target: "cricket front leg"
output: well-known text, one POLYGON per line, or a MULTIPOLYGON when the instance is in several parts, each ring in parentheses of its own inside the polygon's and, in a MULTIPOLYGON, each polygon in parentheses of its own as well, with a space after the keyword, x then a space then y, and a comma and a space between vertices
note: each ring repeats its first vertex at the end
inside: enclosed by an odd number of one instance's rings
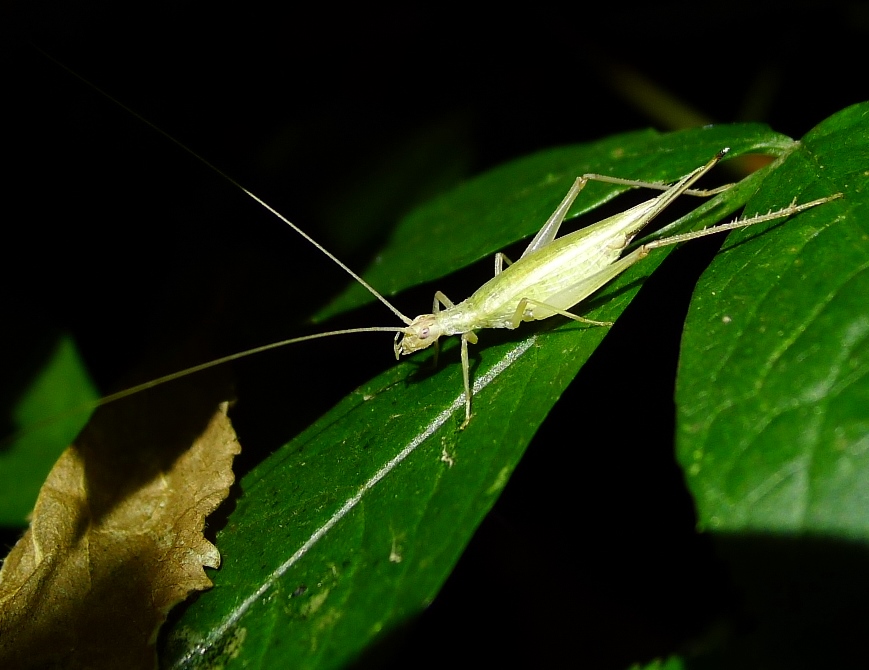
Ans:
POLYGON ((469 423, 471 418, 471 404, 472 394, 470 380, 470 371, 468 349, 468 342, 476 344, 477 338, 474 332, 468 332, 461 335, 461 358, 465 398, 465 419, 458 429, 463 431, 469 423))
MULTIPOLYGON (((436 314, 440 312, 442 306, 448 309, 454 306, 454 303, 442 292, 438 290, 434 295, 432 313, 436 314)), ((439 340, 434 341, 434 347, 433 368, 436 369, 438 365, 439 353, 439 340)))

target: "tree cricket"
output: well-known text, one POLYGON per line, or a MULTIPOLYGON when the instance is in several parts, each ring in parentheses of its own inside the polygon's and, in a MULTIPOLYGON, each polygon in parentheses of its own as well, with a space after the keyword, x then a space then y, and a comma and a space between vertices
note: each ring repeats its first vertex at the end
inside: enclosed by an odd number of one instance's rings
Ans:
POLYGON ((465 415, 461 428, 467 427, 472 415, 472 392, 468 345, 478 343, 477 331, 490 328, 516 329, 522 322, 541 320, 558 315, 593 326, 606 326, 612 324, 586 318, 569 311, 656 249, 793 215, 842 196, 837 194, 799 204, 795 202, 776 211, 701 230, 657 239, 629 248, 635 237, 680 195, 710 196, 725 190, 730 186, 704 191, 692 190, 692 186, 727 154, 728 149, 722 149, 705 164, 696 168, 671 185, 634 180, 590 173, 577 177, 565 196, 514 264, 502 252, 495 255, 495 275, 462 302, 455 303, 439 290, 435 293, 431 312, 411 319, 400 311, 376 289, 298 226, 240 183, 135 111, 102 91, 46 54, 62 68, 115 103, 221 176, 308 241, 388 308, 402 322, 402 326, 374 326, 331 331, 283 340, 206 362, 109 395, 94 403, 99 406, 181 377, 254 354, 300 342, 350 333, 394 332, 393 351, 397 359, 436 344, 441 336, 460 335, 465 415), (660 194, 627 210, 558 238, 560 227, 574 202, 589 181, 599 181, 637 188, 658 189, 660 194))
POLYGON ((514 264, 502 252, 495 256, 495 275, 464 301, 455 303, 440 291, 435 293, 432 312, 411 319, 400 311, 379 292, 318 242, 260 198, 204 159, 197 157, 307 240, 364 287, 403 322, 405 326, 372 326, 331 331, 293 338, 250 349, 198 365, 107 396, 97 402, 101 405, 202 370, 268 350, 310 340, 353 333, 378 332, 395 332, 393 349, 396 359, 437 344, 441 336, 460 335, 465 415, 460 430, 468 425, 472 416, 472 396, 468 344, 478 343, 477 331, 489 328, 515 329, 524 321, 542 320, 558 315, 593 326, 610 326, 611 322, 594 321, 568 311, 656 249, 793 215, 842 196, 837 194, 799 204, 795 202, 776 211, 697 231, 678 234, 644 243, 623 255, 637 234, 680 195, 710 196, 727 189, 730 185, 707 191, 692 190, 691 186, 717 164, 729 152, 726 148, 670 186, 593 174, 578 177, 564 198, 514 264), (623 212, 561 237, 556 237, 570 207, 589 180, 662 190, 661 194, 623 212))

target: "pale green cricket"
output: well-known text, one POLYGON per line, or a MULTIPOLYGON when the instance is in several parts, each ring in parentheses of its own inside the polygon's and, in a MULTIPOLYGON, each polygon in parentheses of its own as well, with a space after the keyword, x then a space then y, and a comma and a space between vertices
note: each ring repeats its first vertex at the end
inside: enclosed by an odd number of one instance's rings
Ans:
POLYGON ((184 376, 258 353, 304 341, 352 333, 375 332, 395 332, 394 352, 397 359, 433 345, 443 336, 460 335, 465 407, 465 418, 460 428, 467 427, 472 415, 468 343, 478 343, 476 331, 488 328, 516 329, 522 321, 540 320, 559 315, 595 326, 609 326, 611 322, 594 321, 568 311, 646 256, 654 249, 793 215, 842 196, 840 193, 798 205, 794 202, 780 210, 698 231, 674 235, 645 243, 621 257, 635 236, 680 195, 710 196, 727 189, 730 185, 711 190, 691 190, 691 186, 721 160, 730 149, 724 148, 710 160, 671 185, 632 180, 596 174, 586 174, 577 178, 565 197, 527 247, 518 261, 512 263, 502 252, 495 255, 495 276, 464 301, 456 304, 439 291, 435 293, 432 312, 409 319, 373 287, 299 227, 241 184, 138 113, 117 100, 48 55, 43 54, 66 71, 111 100, 230 182, 316 247, 393 312, 406 325, 402 327, 376 326, 330 331, 271 343, 197 365, 106 396, 89 406, 94 408, 184 376), (555 238, 570 207, 585 185, 592 180, 629 186, 662 190, 661 194, 630 209, 560 238, 555 238))
POLYGON ((650 253, 654 249, 790 216, 842 196, 837 194, 798 205, 794 202, 780 210, 698 231, 680 234, 648 242, 621 256, 635 236, 681 194, 707 196, 723 191, 730 186, 707 191, 690 190, 691 186, 722 159, 729 150, 724 148, 710 160, 670 186, 593 174, 579 176, 562 201, 514 264, 502 252, 495 256, 495 276, 457 305, 439 291, 435 293, 432 312, 412 319, 403 314, 375 289, 319 243, 257 196, 207 162, 203 161, 305 238, 363 286, 406 324, 402 327, 378 326, 330 331, 281 341, 251 349, 195 366, 107 396, 97 402, 101 405, 175 379, 234 360, 268 350, 314 339, 361 332, 395 332, 394 352, 396 359, 436 344, 441 336, 460 335, 465 405, 465 416, 460 428, 466 427, 473 416, 468 343, 478 343, 476 331, 488 328, 516 329, 523 321, 541 320, 558 315, 595 326, 609 326, 611 322, 594 321, 568 311, 650 253), (556 238, 566 214, 584 186, 591 180, 663 190, 661 194, 623 212, 562 237, 556 238))

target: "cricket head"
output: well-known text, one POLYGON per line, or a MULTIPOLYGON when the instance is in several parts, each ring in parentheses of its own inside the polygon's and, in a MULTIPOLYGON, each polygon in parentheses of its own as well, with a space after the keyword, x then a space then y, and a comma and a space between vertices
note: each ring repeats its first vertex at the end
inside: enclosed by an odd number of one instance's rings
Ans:
POLYGON ((435 314, 425 314, 416 317, 404 330, 396 335, 394 347, 395 354, 397 359, 402 355, 407 355, 426 348, 434 344, 443 333, 442 329, 435 314))

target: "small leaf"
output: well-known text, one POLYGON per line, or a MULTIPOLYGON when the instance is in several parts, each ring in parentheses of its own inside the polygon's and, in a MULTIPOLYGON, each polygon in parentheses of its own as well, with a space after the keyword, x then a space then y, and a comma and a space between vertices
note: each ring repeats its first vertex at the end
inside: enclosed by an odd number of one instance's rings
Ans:
POLYGON ((192 392, 190 384, 145 393, 100 410, 72 446, 60 457, 40 492, 30 528, 5 560, 0 571, 0 665, 11 668, 74 667, 101 668, 154 668, 156 635, 170 608, 187 597, 190 592, 211 586, 202 566, 218 567, 220 558, 216 548, 202 536, 205 518, 224 499, 233 480, 231 462, 240 449, 226 415, 226 403, 216 412, 208 394, 192 392))
POLYGON ((869 216, 869 103, 846 109, 820 124, 766 181, 746 209, 763 211, 791 196, 804 200, 841 191, 844 197, 763 231, 748 230, 732 236, 699 282, 686 323, 677 388, 677 453, 696 504, 698 524, 712 534, 751 627, 732 638, 716 657, 717 667, 846 667, 862 654, 859 641, 867 625, 866 543, 869 538, 869 450, 869 216))
POLYGON ((0 489, 4 492, 0 499, 0 526, 25 526, 40 488, 52 466, 64 449, 87 422, 90 411, 86 406, 98 398, 98 393, 71 338, 63 334, 54 344, 45 362, 36 373, 12 410, 13 438, 3 442, 0 451, 0 489))

